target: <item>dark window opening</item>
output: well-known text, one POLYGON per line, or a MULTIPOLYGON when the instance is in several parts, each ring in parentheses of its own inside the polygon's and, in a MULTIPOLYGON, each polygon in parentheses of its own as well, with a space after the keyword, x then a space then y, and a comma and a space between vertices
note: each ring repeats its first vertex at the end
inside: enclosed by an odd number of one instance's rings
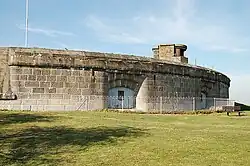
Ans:
POLYGON ((119 89, 118 94, 118 100, 123 100, 124 98, 124 91, 120 91, 119 89))

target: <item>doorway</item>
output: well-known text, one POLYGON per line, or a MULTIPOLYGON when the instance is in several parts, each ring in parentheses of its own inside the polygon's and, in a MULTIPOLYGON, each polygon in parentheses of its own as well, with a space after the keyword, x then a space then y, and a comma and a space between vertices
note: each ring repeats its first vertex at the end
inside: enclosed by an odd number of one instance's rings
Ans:
POLYGON ((117 87, 109 90, 108 95, 108 107, 112 109, 131 109, 135 107, 134 92, 134 91, 128 88, 121 87, 117 87))

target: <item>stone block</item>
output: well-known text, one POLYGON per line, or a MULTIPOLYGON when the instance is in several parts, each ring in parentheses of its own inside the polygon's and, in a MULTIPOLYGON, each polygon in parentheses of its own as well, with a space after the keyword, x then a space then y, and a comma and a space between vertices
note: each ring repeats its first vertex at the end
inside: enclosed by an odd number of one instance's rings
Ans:
POLYGON ((22 72, 22 73, 19 74, 29 75, 32 75, 33 71, 32 73, 32 68, 24 68, 22 72))
POLYGON ((82 97, 81 95, 72 95, 71 98, 71 100, 75 101, 73 102, 77 102, 81 101, 82 97))
POLYGON ((51 94, 51 99, 63 99, 63 94, 51 94))
POLYGON ((15 105, 21 105, 21 103, 22 105, 21 100, 9 100, 11 101, 7 102, 8 104, 15 105))
POLYGON ((30 93, 32 92, 32 88, 27 88, 21 87, 20 89, 19 87, 19 92, 23 92, 30 93))
POLYGON ((57 88, 56 91, 57 94, 62 94, 67 93, 67 92, 66 88, 57 88))
MULTIPOLYGON (((62 70, 64 69, 57 69, 56 71, 56 75, 62 75, 62 70)), ((53 75, 54 75, 54 74, 53 73, 53 75)))
POLYGON ((79 88, 81 88, 85 89, 89 88, 89 83, 79 83, 79 88))
POLYGON ((69 94, 63 94, 63 99, 69 99, 67 100, 71 99, 71 95, 69 94))
POLYGON ((71 101, 68 99, 62 99, 61 101, 60 99, 60 104, 65 105, 69 105, 71 101))
POLYGON ((85 82, 85 78, 80 76, 81 77, 76 77, 76 81, 79 82, 85 82))
POLYGON ((47 76, 47 81, 50 82, 56 82, 56 76, 47 76))
MULTIPOLYGON (((24 92, 26 93, 18 93, 17 96, 18 99, 29 99, 30 93, 28 92, 24 92)), ((32 89, 31 88, 31 90, 32 90, 32 89)))
POLYGON ((84 77, 85 81, 83 82, 90 82, 91 81, 91 77, 88 76, 84 77))
POLYGON ((10 66, 10 74, 13 75, 19 75, 23 73, 23 72, 22 68, 12 66, 11 68, 10 66))
POLYGON ((29 97, 31 99, 40 99, 41 98, 41 94, 30 94, 29 97))
POLYGON ((52 99, 48 100, 48 105, 60 105, 60 99, 56 99, 50 98, 52 99))
POLYGON ((22 100, 22 105, 36 105, 37 104, 37 100, 35 99, 29 99, 25 100, 26 99, 22 100))
POLYGON ((59 69, 51 69, 50 72, 50 74, 55 76, 56 74, 57 76, 57 70, 59 69))
POLYGON ((71 88, 68 89, 68 94, 75 95, 81 95, 81 89, 71 88))
POLYGON ((67 82, 67 76, 56 76, 56 81, 59 82, 67 82))
POLYGON ((95 95, 103 95, 104 93, 104 91, 102 90, 96 90, 95 93, 95 95))
POLYGON ((32 81, 36 81, 36 75, 28 75, 28 80, 32 81))
POLYGON ((35 81, 25 81, 25 87, 39 87, 39 82, 35 81))
POLYGON ((63 69, 61 73, 62 76, 70 76, 71 75, 71 71, 66 69, 63 69))
POLYGON ((19 80, 27 80, 28 79, 28 75, 20 75, 19 78, 19 80))
POLYGON ((50 69, 43 69, 41 74, 44 75, 48 75, 46 76, 50 75, 50 69))
POLYGON ((56 93, 57 93, 57 89, 55 88, 45 88, 45 93, 51 93, 49 94, 56 93))
POLYGON ((72 72, 72 76, 80 76, 80 71, 78 70, 76 70, 72 72))
POLYGON ((67 78, 67 82, 73 83, 71 82, 76 82, 76 77, 74 76, 68 76, 67 78))
POLYGON ((36 69, 33 69, 33 75, 36 75, 37 76, 42 74, 42 70, 38 68, 34 68, 36 69))
POLYGON ((44 81, 42 82, 47 81, 46 77, 47 78, 46 76, 42 76, 38 75, 37 77, 37 81, 44 81))
POLYGON ((44 105, 32 105, 31 107, 31 111, 44 111, 44 105))
POLYGON ((78 82, 74 83, 64 82, 64 87, 67 88, 78 88, 79 87, 79 83, 78 82))
POLYGON ((85 76, 86 71, 82 70, 80 70, 79 73, 80 75, 78 76, 85 76))
POLYGON ((11 80, 19 80, 20 78, 20 76, 15 74, 14 74, 12 75, 11 76, 11 80))
POLYGON ((92 73, 91 71, 86 71, 84 72, 85 76, 85 77, 89 77, 93 74, 92 73))
POLYGON ((51 87, 58 88, 63 88, 64 83, 62 82, 51 82, 51 87))
POLYGON ((43 88, 50 87, 50 82, 39 82, 41 88, 43 88))
POLYGON ((102 77, 106 74, 102 71, 95 71, 95 76, 100 77, 102 77))
POLYGON ((33 88, 33 93, 44 93, 44 88, 33 88))
POLYGON ((40 100, 37 100, 37 105, 48 105, 49 101, 50 100, 44 99, 40 100))
POLYGON ((81 95, 90 95, 91 94, 91 90, 89 89, 81 89, 81 95))
POLYGON ((51 99, 51 94, 41 94, 41 99, 51 99))

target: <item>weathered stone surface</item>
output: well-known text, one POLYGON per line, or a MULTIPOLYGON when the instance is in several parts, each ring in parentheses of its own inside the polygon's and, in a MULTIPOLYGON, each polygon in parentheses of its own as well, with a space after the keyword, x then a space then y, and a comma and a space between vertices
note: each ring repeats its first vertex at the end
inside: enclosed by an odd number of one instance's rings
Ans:
POLYGON ((48 69, 43 69, 42 71, 42 75, 50 75, 50 70, 48 69))
MULTIPOLYGON (((222 97, 229 98, 229 93, 230 79, 221 73, 202 67, 194 66, 184 63, 178 63, 173 61, 169 61, 164 58, 170 55, 166 53, 166 49, 159 50, 157 58, 163 57, 163 60, 129 55, 123 55, 81 51, 69 51, 34 48, 32 52, 30 48, 23 48, 14 47, 5 49, 9 51, 2 51, 6 48, 0 48, 0 54, 4 63, 0 69, 1 75, 0 80, 5 84, 0 86, 2 92, 10 88, 17 96, 17 100, 32 100, 31 104, 34 110, 38 109, 37 105, 43 105, 45 110, 55 108, 77 108, 77 104, 81 105, 81 96, 96 95, 103 97, 108 94, 109 89, 117 87, 127 87, 134 91, 136 96, 143 98, 139 103, 146 109, 151 103, 147 106, 143 102, 146 96, 150 98, 155 96, 162 97, 200 97, 201 92, 205 92, 208 97, 222 97), (41 100, 41 102, 32 103, 34 99, 41 100), (64 105, 64 107, 58 107, 53 105, 64 105), (33 53, 34 49, 37 54, 33 53)), ((92 101, 98 103, 93 106, 87 106, 93 108, 104 108, 108 104, 102 99, 97 99, 92 101)), ((183 52, 179 49, 176 53, 181 57, 183 52)), ((25 101, 24 106, 30 105, 25 101)))
POLYGON ((33 93, 34 94, 30 94, 29 97, 31 99, 35 99, 39 100, 41 98, 41 94, 37 94, 33 93))
POLYGON ((68 89, 68 94, 77 95, 81 95, 81 89, 71 88, 68 89))
POLYGON ((18 74, 22 74, 31 75, 32 73, 32 68, 24 68, 23 71, 18 72, 18 74))
POLYGON ((33 75, 39 76, 40 74, 41 76, 42 70, 38 68, 37 68, 35 69, 33 69, 33 75))
POLYGON ((21 80, 27 80, 28 79, 28 75, 20 75, 19 78, 21 80))
POLYGON ((67 76, 57 76, 56 79, 57 82, 66 82, 67 80, 67 76))
POLYGON ((50 93, 48 94, 53 93, 57 93, 57 88, 45 88, 45 93, 50 93))
POLYGON ((38 75, 37 77, 37 81, 43 81, 41 82, 47 81, 46 76, 42 76, 38 75))
POLYGON ((63 84, 64 86, 63 82, 51 82, 51 87, 58 88, 63 88, 63 84))
POLYGON ((51 97, 53 99, 63 99, 63 94, 52 94, 51 97))
POLYGON ((28 80, 32 81, 36 81, 36 75, 28 75, 28 80))
POLYGON ((47 81, 50 82, 56 82, 56 76, 47 76, 47 81))
POLYGON ((40 87, 43 88, 50 87, 50 82, 38 82, 40 83, 40 87))
POLYGON ((33 93, 44 93, 44 88, 33 88, 33 93))
POLYGON ((25 87, 39 87, 39 82, 35 81, 26 81, 25 83, 25 87))

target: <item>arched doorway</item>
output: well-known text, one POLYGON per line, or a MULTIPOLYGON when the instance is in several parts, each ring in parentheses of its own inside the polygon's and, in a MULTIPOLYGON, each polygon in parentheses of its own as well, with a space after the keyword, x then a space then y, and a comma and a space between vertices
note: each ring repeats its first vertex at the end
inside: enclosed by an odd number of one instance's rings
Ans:
POLYGON ((108 108, 115 109, 131 109, 135 107, 135 102, 134 98, 135 93, 132 89, 123 87, 117 87, 109 89, 108 94, 108 108))

